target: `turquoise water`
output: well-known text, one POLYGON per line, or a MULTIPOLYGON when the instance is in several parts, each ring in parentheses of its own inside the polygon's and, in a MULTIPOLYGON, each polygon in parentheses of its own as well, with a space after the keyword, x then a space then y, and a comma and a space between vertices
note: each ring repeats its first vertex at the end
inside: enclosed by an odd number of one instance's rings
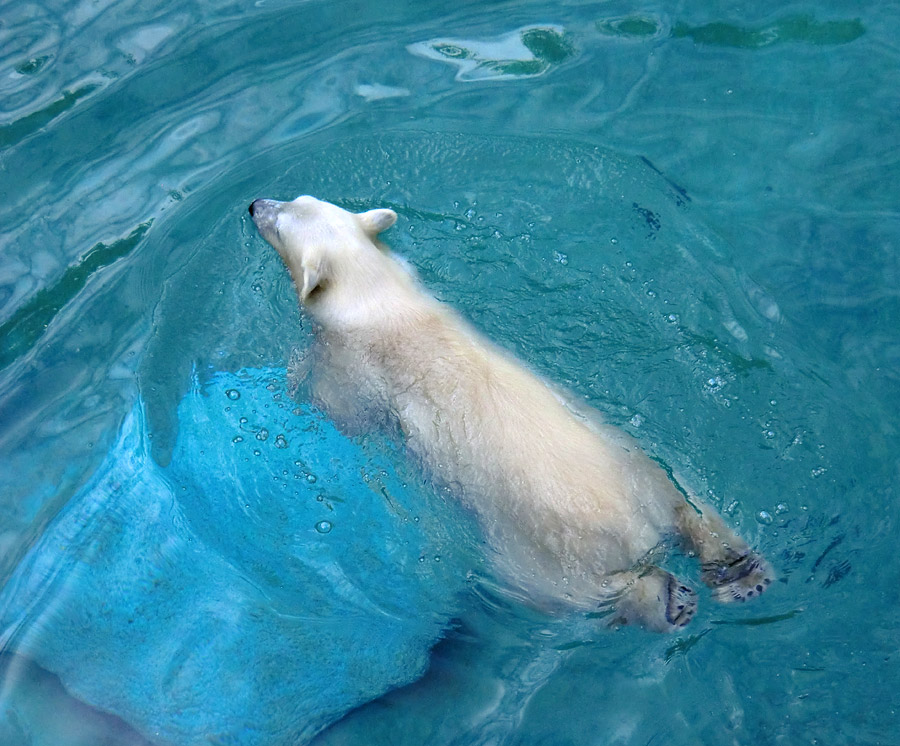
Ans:
POLYGON ((878 3, 474 3, 226 2, 139 3, 6 3, 0 13, 0 685, 0 744, 399 744, 898 743, 897 432, 900 305, 900 56, 897 5, 878 3), (753 605, 721 608, 705 594, 693 623, 679 636, 602 630, 584 620, 544 617, 494 592, 477 529, 458 506, 427 484, 387 435, 344 436, 287 382, 311 335, 282 266, 249 222, 245 207, 256 197, 288 198, 307 192, 356 210, 389 205, 401 216, 385 238, 416 267, 428 288, 537 370, 590 402, 701 491, 776 566, 780 581, 753 605))

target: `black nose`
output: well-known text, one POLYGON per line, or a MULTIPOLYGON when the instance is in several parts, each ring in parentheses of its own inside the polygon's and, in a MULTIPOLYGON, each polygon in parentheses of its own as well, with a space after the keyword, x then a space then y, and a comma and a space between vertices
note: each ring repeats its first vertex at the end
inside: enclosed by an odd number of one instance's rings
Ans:
POLYGON ((255 208, 256 203, 258 200, 253 201, 249 206, 249 213, 251 216, 251 218, 254 214, 255 208))

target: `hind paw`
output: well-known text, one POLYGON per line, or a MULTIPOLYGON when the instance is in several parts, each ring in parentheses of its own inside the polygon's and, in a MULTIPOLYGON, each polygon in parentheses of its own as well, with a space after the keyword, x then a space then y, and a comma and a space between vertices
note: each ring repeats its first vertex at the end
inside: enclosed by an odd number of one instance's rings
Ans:
POLYGON ((692 619, 697 609, 697 593, 689 587, 680 583, 676 577, 669 575, 667 584, 666 619, 672 626, 678 628, 686 626, 692 619))
POLYGON ((640 575, 633 573, 622 573, 616 579, 624 584, 622 594, 616 600, 616 616, 610 621, 615 626, 621 623, 638 625, 650 630, 661 632, 671 632, 679 630, 690 622, 697 610, 697 595, 691 588, 681 583, 671 574, 657 567, 646 568, 640 575))
POLYGON ((774 573, 768 562, 752 550, 740 555, 736 555, 721 563, 705 563, 702 570, 702 579, 712 590, 713 597, 721 603, 742 602, 759 596, 770 586, 774 579, 774 573))

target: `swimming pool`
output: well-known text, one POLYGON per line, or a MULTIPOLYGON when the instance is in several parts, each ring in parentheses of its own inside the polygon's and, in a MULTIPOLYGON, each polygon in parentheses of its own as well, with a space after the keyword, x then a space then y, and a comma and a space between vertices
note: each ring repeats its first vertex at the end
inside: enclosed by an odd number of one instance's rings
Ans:
POLYGON ((0 583, 0 740, 3 744, 190 743, 274 744, 894 743, 898 678, 897 562, 898 252, 898 9, 875 3, 697 4, 400 2, 135 3, 106 1, 7 5, 0 21, 0 583), (691 481, 777 567, 779 582, 752 606, 718 607, 701 591, 701 610, 682 635, 660 636, 633 629, 605 632, 589 620, 545 617, 494 592, 477 528, 458 506, 427 484, 390 434, 343 434, 289 382, 285 369, 301 367, 310 332, 277 256, 256 235, 245 209, 256 196, 287 198, 306 192, 353 209, 391 206, 401 218, 384 238, 416 268, 427 286, 497 341, 634 435, 655 458, 691 481))

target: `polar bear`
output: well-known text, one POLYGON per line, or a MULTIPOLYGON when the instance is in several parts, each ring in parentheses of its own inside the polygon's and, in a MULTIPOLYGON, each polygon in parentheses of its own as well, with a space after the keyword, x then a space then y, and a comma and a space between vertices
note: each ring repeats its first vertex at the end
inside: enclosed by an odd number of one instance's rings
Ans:
POLYGON ((653 563, 666 536, 678 536, 701 561, 703 579, 719 602, 744 601, 762 593, 774 580, 770 565, 730 530, 712 507, 688 498, 628 435, 603 422, 596 412, 577 408, 569 399, 478 333, 453 310, 427 293, 407 265, 376 238, 398 218, 389 208, 355 214, 307 195, 291 201, 255 200, 248 210, 262 237, 276 249, 291 273, 301 305, 316 323, 320 373, 314 395, 336 419, 372 414, 399 425, 409 447, 439 484, 446 486, 477 514, 499 575, 511 592, 544 609, 572 608, 596 612, 612 624, 633 623, 658 631, 676 631, 691 621, 697 606, 696 591, 653 563))

